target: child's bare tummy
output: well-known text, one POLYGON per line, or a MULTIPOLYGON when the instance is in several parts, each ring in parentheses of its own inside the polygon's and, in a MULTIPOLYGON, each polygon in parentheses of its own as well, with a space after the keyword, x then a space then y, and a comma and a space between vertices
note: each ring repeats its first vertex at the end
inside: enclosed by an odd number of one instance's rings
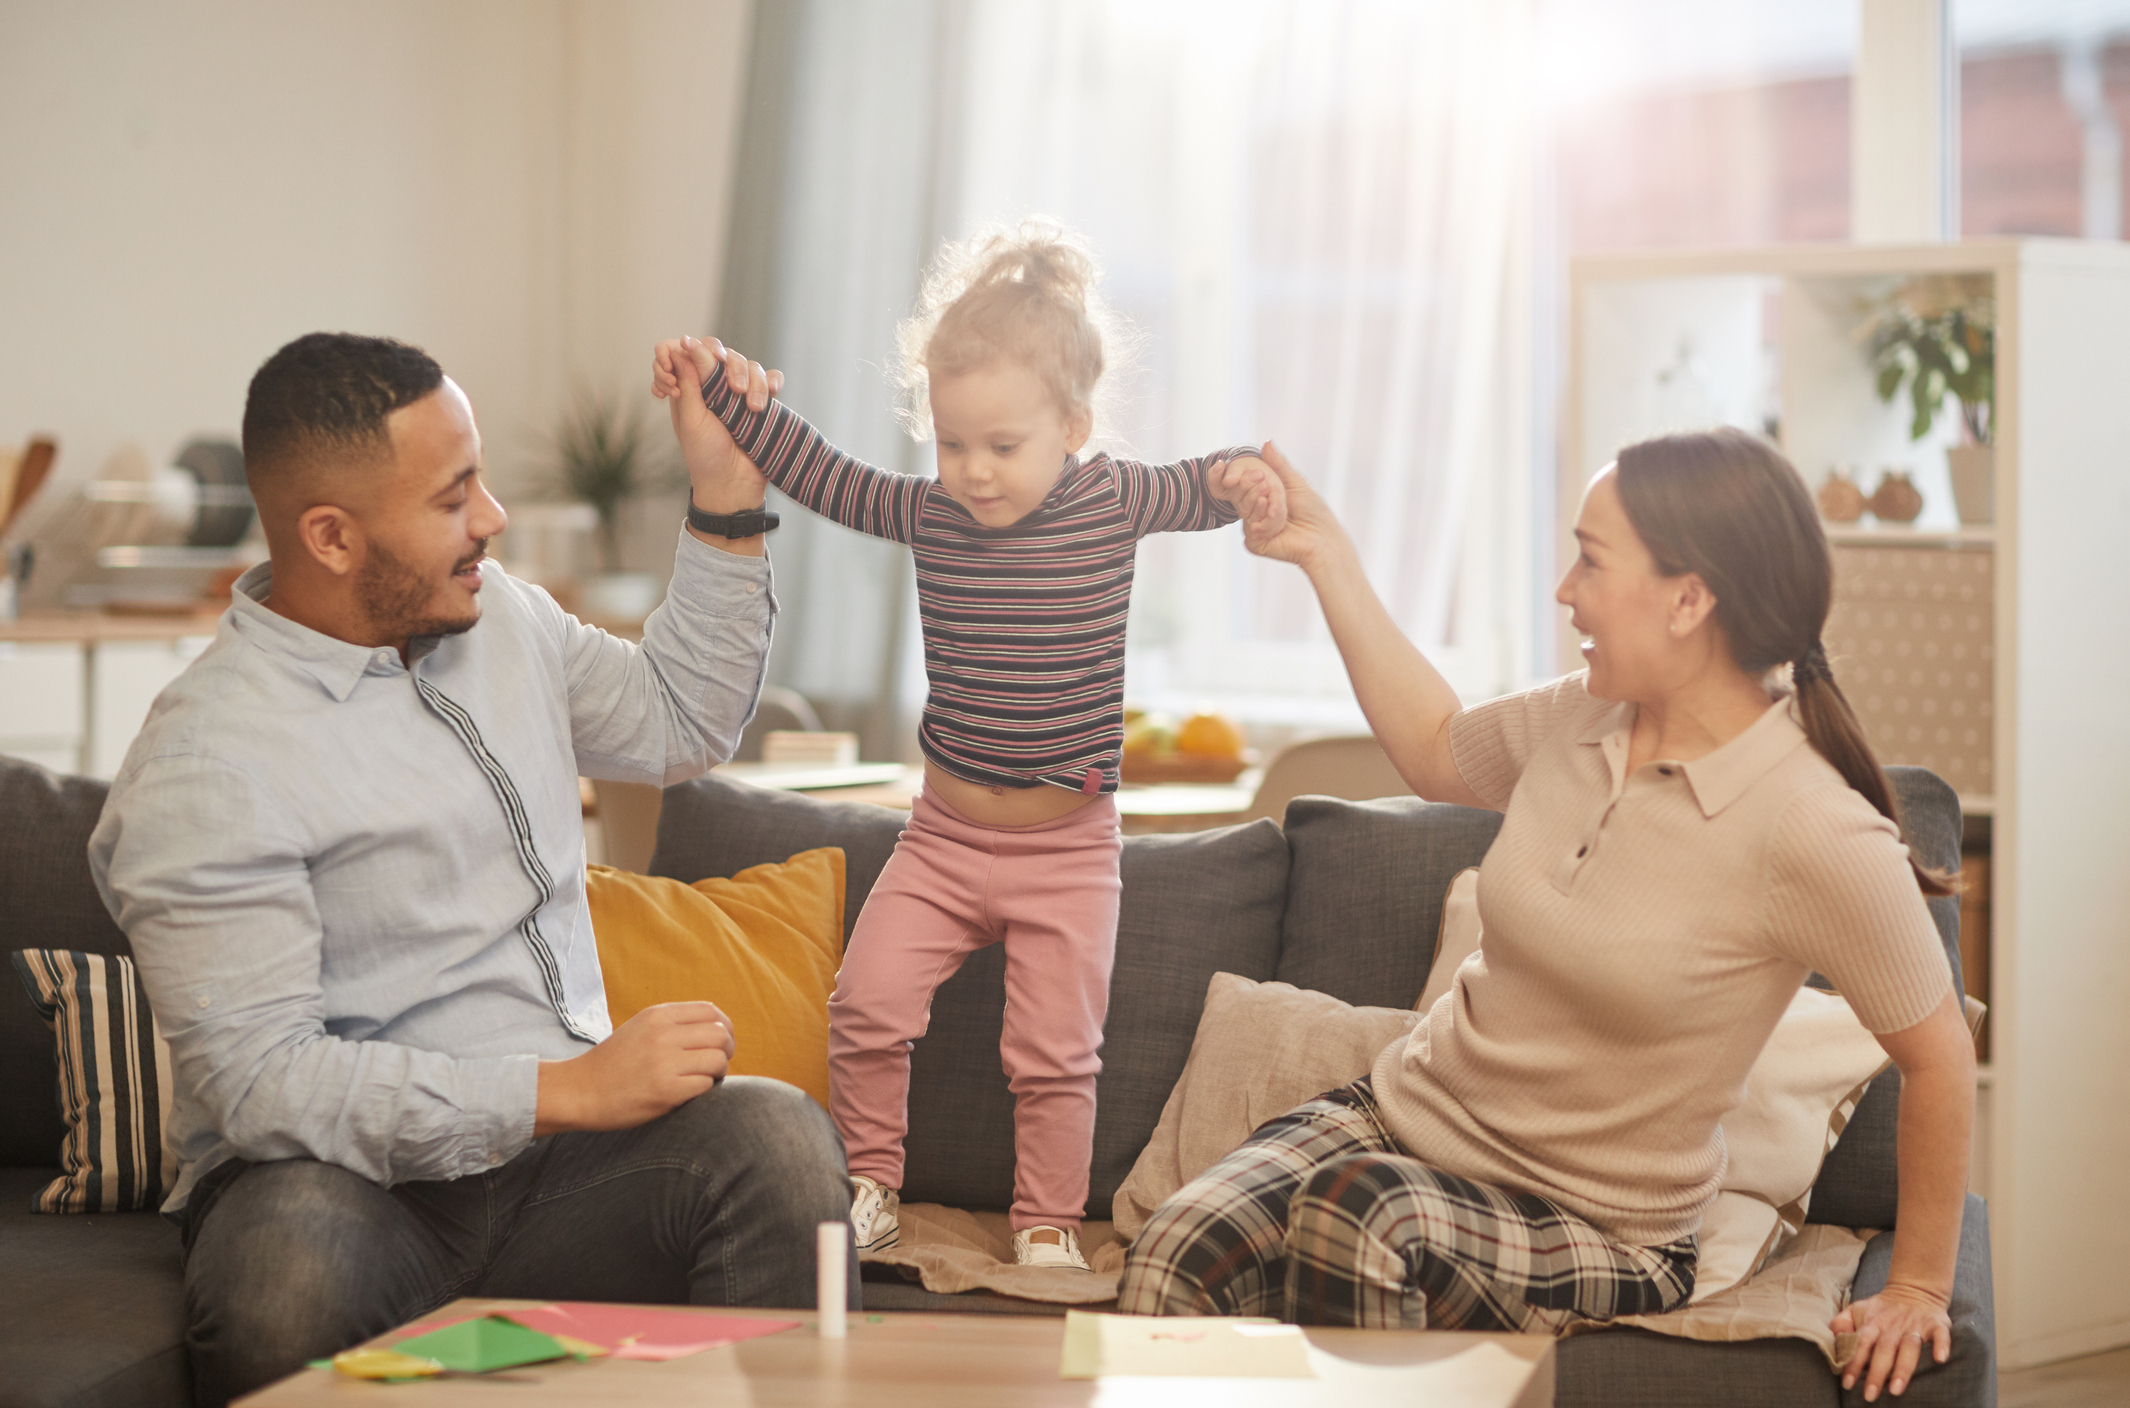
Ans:
POLYGON ((1060 818, 1096 800, 1099 794, 1073 792, 1051 785, 1017 788, 994 787, 957 777, 928 761, 925 767, 924 786, 927 791, 970 820, 992 827, 1019 827, 1039 825, 1060 818))

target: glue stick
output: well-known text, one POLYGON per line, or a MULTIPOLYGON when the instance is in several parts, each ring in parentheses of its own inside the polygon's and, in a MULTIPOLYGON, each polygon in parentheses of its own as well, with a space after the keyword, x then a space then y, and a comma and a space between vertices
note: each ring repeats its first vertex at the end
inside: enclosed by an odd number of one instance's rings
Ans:
POLYGON ((817 1294, 820 1338, 839 1340, 846 1338, 848 1250, 851 1233, 847 1223, 839 1220, 821 1222, 817 1228, 817 1294))

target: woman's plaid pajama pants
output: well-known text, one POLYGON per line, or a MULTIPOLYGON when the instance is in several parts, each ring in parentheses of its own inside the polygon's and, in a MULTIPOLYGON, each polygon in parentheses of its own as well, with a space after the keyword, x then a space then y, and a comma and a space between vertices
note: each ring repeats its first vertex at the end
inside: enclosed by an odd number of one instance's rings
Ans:
POLYGON ((1541 1196, 1508 1192, 1434 1170, 1403 1152, 1381 1121, 1368 1077, 1266 1123, 1248 1141, 1163 1203, 1132 1245, 1119 1291, 1119 1311, 1140 1314, 1268 1315, 1304 1324, 1554 1333, 1574 1320, 1662 1312, 1684 1303, 1693 1285, 1697 1250, 1692 1237, 1654 1248, 1615 1243, 1589 1223, 1541 1196))

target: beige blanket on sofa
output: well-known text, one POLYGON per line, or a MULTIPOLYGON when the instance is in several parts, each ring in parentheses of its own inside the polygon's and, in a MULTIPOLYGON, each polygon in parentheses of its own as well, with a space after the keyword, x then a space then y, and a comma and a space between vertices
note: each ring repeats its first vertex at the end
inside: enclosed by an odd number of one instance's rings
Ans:
POLYGON ((1003 1212, 974 1213, 934 1204, 906 1203, 899 1210, 900 1239, 896 1247, 871 1259, 906 1269, 930 1291, 950 1294, 978 1290, 1063 1305, 1096 1305, 1114 1300, 1124 1261, 1124 1247, 1109 1221, 1083 1223, 1080 1246, 1092 1270, 1025 1267, 1014 1264, 1010 1223, 1003 1212))
MULTIPOLYGON (((1838 1368, 1853 1348, 1851 1335, 1837 1341, 1828 1324, 1844 1303, 1870 1233, 1809 1224, 1747 1282, 1679 1311, 1576 1326, 1569 1334, 1624 1324, 1695 1340, 1724 1341, 1787 1337, 1810 1341, 1838 1368)), ((1109 1222, 1085 1222, 1080 1237, 1091 1271, 1025 1267, 1012 1263, 1011 1228, 1003 1213, 974 1213, 932 1204, 904 1204, 900 1211, 900 1244, 875 1260, 904 1268, 931 1291, 950 1294, 978 1290, 1050 1303, 1087 1306, 1114 1301, 1126 1249, 1109 1222)))

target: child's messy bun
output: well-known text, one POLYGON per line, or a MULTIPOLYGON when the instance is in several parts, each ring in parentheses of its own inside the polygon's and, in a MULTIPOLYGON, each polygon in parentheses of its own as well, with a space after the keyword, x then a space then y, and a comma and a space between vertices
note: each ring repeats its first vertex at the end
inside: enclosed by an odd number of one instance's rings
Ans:
POLYGON ((1013 230, 991 227, 962 242, 945 244, 926 274, 915 313, 898 327, 896 380, 904 395, 899 417, 917 439, 931 435, 929 388, 933 376, 951 376, 1007 355, 1029 367, 1052 393, 1063 413, 1097 413, 1096 388, 1105 368, 1105 333, 1114 347, 1121 333, 1096 291, 1097 268, 1082 239, 1050 220, 1030 217, 1013 230))

